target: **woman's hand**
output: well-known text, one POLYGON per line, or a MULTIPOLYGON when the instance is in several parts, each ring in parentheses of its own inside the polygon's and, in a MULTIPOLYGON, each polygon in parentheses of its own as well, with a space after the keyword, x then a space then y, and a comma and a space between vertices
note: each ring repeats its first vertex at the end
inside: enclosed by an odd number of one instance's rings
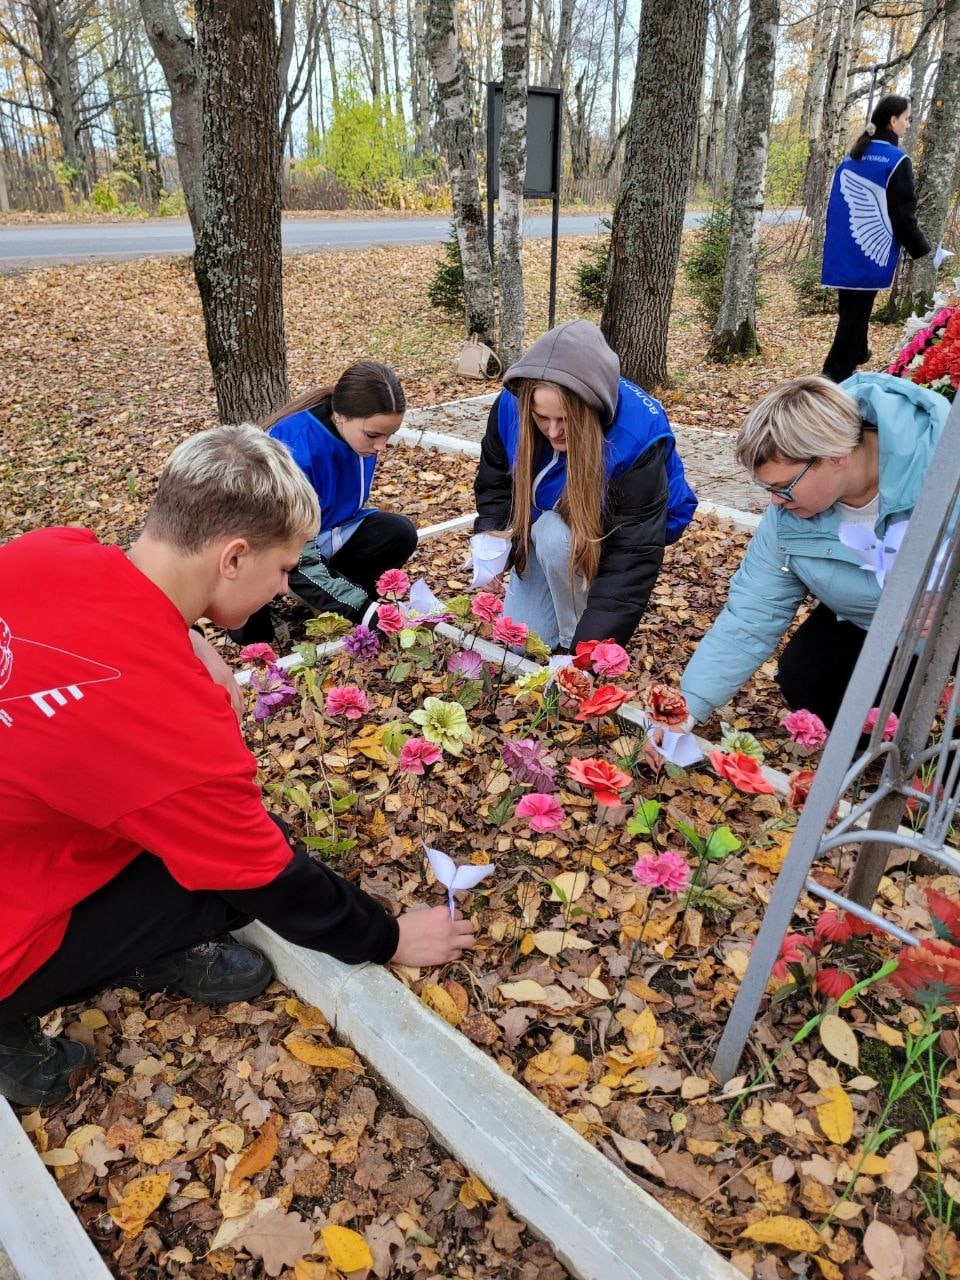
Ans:
POLYGON ((227 691, 238 722, 242 722, 243 708, 243 699, 233 672, 215 648, 198 632, 192 629, 189 632, 190 641, 195 655, 206 669, 212 680, 227 691))
POLYGON ((400 938, 391 962, 411 967, 431 967, 459 959, 463 951, 474 946, 475 941, 472 924, 457 911, 453 920, 447 905, 430 908, 413 909, 402 914, 398 920, 400 938))

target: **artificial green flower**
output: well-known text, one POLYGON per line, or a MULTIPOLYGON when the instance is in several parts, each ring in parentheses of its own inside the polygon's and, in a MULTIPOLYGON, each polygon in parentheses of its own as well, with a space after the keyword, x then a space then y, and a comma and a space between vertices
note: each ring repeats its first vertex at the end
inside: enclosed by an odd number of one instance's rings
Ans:
POLYGON ((552 674, 549 669, 545 668, 540 671, 522 674, 516 677, 514 684, 517 691, 515 695, 518 698, 534 696, 543 692, 552 674))
POLYGON ((530 631, 527 635, 524 647, 527 655, 534 660, 545 661, 551 656, 551 648, 534 632, 530 631))
POLYGON ((353 629, 354 624, 338 614, 331 612, 323 612, 305 622, 305 632, 312 638, 329 641, 346 634, 353 629))
POLYGON ((429 695, 425 700, 422 708, 413 712, 409 718, 421 726, 422 736, 428 741, 438 745, 457 757, 462 753, 464 741, 470 738, 471 731, 464 708, 458 702, 442 700, 429 695))
POLYGON ((751 757, 761 764, 763 763, 765 758, 763 749, 757 738, 748 731, 734 729, 729 725, 722 723, 724 734, 720 746, 723 751, 743 754, 751 757))

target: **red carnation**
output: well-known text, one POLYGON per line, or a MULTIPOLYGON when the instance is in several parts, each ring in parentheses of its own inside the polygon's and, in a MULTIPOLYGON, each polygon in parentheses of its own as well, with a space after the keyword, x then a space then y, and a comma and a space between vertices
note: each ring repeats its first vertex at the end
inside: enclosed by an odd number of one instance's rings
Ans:
POLYGON ((677 728, 688 719, 689 713, 685 699, 680 692, 660 683, 655 682, 650 684, 645 693, 646 706, 655 722, 668 728, 677 728))

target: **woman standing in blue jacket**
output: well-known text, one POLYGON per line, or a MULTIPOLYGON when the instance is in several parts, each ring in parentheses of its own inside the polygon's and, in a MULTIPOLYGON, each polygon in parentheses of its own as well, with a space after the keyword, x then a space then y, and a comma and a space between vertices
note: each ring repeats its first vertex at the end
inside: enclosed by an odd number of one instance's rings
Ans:
POLYGON ((538 340, 504 375, 504 390, 491 408, 475 484, 478 515, 475 525, 474 562, 486 560, 494 573, 512 565, 505 601, 506 614, 526 624, 554 650, 569 650, 582 640, 612 638, 625 645, 639 622, 660 569, 665 542, 674 542, 693 516, 697 500, 687 484, 665 411, 647 392, 621 376, 619 360, 594 324, 578 319, 555 328, 538 340), (491 535, 500 542, 499 556, 490 552, 491 535), (484 556, 479 555, 479 534, 486 534, 484 556))
MULTIPOLYGON (((373 611, 376 579, 387 569, 403 567, 417 546, 417 531, 410 519, 366 506, 378 458, 401 425, 407 402, 396 372, 381 362, 365 359, 349 367, 333 385, 309 389, 288 403, 264 424, 267 433, 285 444, 317 493, 321 515, 320 533, 304 547, 299 565, 289 576, 289 590, 316 612, 333 611, 354 622, 364 621, 373 611)), ((230 637, 240 644, 269 641, 274 637, 270 606, 264 606, 230 637)))
POLYGON ((838 383, 852 375, 857 367, 869 360, 868 325, 877 291, 891 285, 902 247, 913 260, 929 254, 931 248, 916 219, 916 195, 910 159, 898 146, 910 126, 911 107, 907 97, 886 94, 876 105, 869 124, 835 172, 828 205, 821 281, 824 286, 838 288, 838 322, 834 340, 823 367, 823 374, 838 383))
POLYGON ((774 652, 806 598, 818 602, 781 653, 777 680, 789 708, 810 710, 832 726, 881 594, 883 574, 864 567, 870 549, 859 554, 848 543, 882 544, 891 527, 907 520, 917 503, 950 407, 944 398, 909 381, 882 374, 860 374, 838 387, 823 377, 802 376, 769 393, 746 417, 737 440, 737 456, 771 500, 731 582, 726 605, 688 662, 681 684, 693 722, 702 722, 733 695, 774 652))

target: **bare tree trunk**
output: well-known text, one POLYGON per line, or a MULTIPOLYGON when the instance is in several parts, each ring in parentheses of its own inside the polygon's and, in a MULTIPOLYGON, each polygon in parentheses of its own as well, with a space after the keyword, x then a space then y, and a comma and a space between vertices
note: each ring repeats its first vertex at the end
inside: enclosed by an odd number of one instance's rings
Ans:
POLYGON ((820 127, 810 152, 805 180, 805 202, 811 221, 811 253, 817 257, 822 250, 829 185, 839 155, 841 129, 845 113, 847 74, 852 56, 856 0, 840 0, 827 67, 820 127))
POLYGON ((728 0, 724 30, 724 141, 720 170, 720 181, 715 197, 731 187, 735 172, 738 110, 738 73, 741 44, 737 36, 741 10, 741 0, 728 0))
MULTIPOLYGON (((329 18, 329 6, 324 6, 321 18, 321 32, 327 57, 330 82, 332 108, 335 116, 339 105, 339 85, 336 64, 336 58, 329 18)), ((322 111, 322 97, 321 99, 321 113, 322 111)))
POLYGON ((185 31, 178 18, 174 0, 140 0, 140 8, 150 45, 163 71, 171 96, 171 125, 181 184, 195 242, 198 240, 203 217, 203 163, 202 144, 203 128, 199 82, 194 38, 185 31))
POLYGON ((714 8, 713 15, 714 39, 713 55, 711 61, 710 104, 706 132, 703 178, 712 188, 716 187, 720 164, 720 127, 723 98, 722 30, 719 12, 714 8))
POLYGON ((416 68, 415 91, 415 110, 417 149, 417 154, 422 155, 430 152, 430 127, 429 66, 426 48, 426 0, 414 0, 415 41, 413 59, 416 68))
POLYGON ((494 312, 491 263, 486 239, 484 211, 480 200, 475 133, 470 116, 469 80, 456 33, 455 0, 427 0, 427 50, 438 89, 451 181, 454 217, 463 268, 467 333, 477 333, 485 343, 493 346, 494 312))
POLYGON ((638 59, 619 195, 613 221, 607 297, 601 325, 608 342, 619 355, 624 375, 652 389, 665 382, 667 335, 680 246, 688 176, 696 123, 689 105, 698 101, 704 66, 708 0, 656 0, 643 6, 638 43, 638 59))
POLYGON ((623 28, 626 12, 626 0, 613 0, 613 51, 611 67, 611 88, 610 117, 607 143, 608 153, 614 152, 619 132, 619 81, 622 50, 623 28))
POLYGON ((569 54, 572 35, 572 25, 574 6, 574 0, 561 0, 560 16, 558 26, 557 38, 553 47, 549 76, 549 84, 556 87, 562 87, 565 68, 569 54))
POLYGON ((203 216, 193 265, 203 308, 207 343, 221 421, 234 422, 263 419, 288 398, 283 322, 280 223, 280 156, 277 48, 273 6, 254 0, 197 0, 197 54, 203 105, 203 216))
MULTIPOLYGON (((934 30, 932 24, 926 28, 917 44, 910 65, 911 80, 910 95, 913 105, 914 127, 908 133, 904 141, 904 148, 912 158, 922 131, 920 125, 926 109, 926 96, 924 91, 933 45, 934 30)), ((924 0, 918 20, 921 29, 925 26, 939 5, 939 0, 924 0)))
POLYGON ((820 125, 827 59, 830 37, 830 17, 833 12, 832 0, 818 0, 813 18, 813 27, 808 68, 800 119, 800 133, 812 139, 820 125))
POLYGON ((723 296, 710 353, 714 359, 725 360, 735 354, 754 355, 758 349, 756 330, 756 293, 757 259, 764 198, 770 118, 773 98, 776 45, 780 0, 750 0, 750 15, 740 114, 737 132, 737 162, 731 206, 729 240, 724 275, 723 296))
POLYGON ((503 107, 499 157, 499 218, 500 240, 499 263, 500 341, 499 352, 504 368, 514 363, 522 353, 524 322, 524 289, 522 259, 523 237, 523 194, 526 163, 527 73, 529 24, 527 0, 502 0, 503 107))

